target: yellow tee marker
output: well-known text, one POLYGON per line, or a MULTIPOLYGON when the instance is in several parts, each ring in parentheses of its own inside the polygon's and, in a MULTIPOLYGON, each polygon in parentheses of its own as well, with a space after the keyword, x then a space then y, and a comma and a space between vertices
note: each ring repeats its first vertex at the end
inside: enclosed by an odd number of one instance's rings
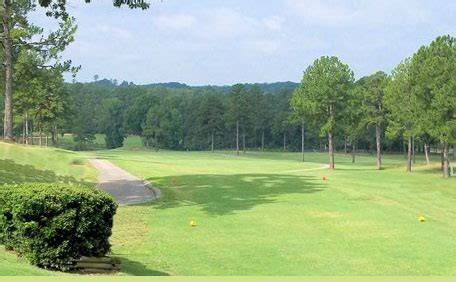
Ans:
POLYGON ((197 224, 195 220, 191 220, 190 222, 190 226, 195 227, 197 226, 197 224))
POLYGON ((424 216, 419 216, 418 221, 421 222, 425 222, 426 220, 424 216))

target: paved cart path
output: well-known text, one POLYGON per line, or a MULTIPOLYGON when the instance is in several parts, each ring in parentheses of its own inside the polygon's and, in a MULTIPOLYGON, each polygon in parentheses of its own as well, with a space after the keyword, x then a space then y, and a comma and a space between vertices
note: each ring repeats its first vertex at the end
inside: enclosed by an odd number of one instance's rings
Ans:
POLYGON ((107 160, 101 159, 89 159, 89 161, 99 172, 98 183, 97 187, 109 193, 116 199, 119 204, 128 204, 141 203, 151 201, 160 197, 160 190, 151 186, 150 184, 146 183, 137 177, 124 170, 107 160))

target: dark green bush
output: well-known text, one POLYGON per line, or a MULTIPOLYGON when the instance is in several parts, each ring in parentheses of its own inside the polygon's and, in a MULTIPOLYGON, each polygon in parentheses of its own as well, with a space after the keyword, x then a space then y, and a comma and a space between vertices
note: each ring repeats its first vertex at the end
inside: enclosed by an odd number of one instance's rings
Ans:
POLYGON ((82 256, 105 256, 110 250, 109 239, 117 206, 112 197, 106 193, 89 187, 74 186, 61 184, 27 183, 23 184, 0 186, 0 243, 5 245, 6 249, 13 250, 28 259, 31 263, 40 267, 65 271, 69 269, 73 258, 76 259, 82 256))

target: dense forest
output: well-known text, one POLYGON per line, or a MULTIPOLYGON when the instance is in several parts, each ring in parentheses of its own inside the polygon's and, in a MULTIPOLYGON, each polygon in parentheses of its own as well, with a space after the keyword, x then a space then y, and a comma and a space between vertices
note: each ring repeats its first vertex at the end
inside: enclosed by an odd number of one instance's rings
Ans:
MULTIPOLYGON (((95 138, 95 134, 100 133, 106 134, 106 148, 122 147, 124 137, 131 134, 141 136, 145 146, 156 149, 195 150, 237 149, 241 152, 247 150, 275 150, 296 151, 302 149, 302 120, 293 109, 291 102, 294 93, 300 84, 290 82, 265 84, 240 84, 222 87, 192 87, 176 83, 138 86, 125 81, 119 84, 114 80, 103 79, 89 83, 63 83, 55 118, 37 114, 35 109, 29 112, 27 119, 20 115, 16 115, 14 134, 19 142, 32 142, 30 136, 49 135, 54 145, 58 147, 58 134, 72 133, 77 144, 75 149, 84 150, 95 138), (29 138, 23 139, 26 127, 29 138)), ((371 152, 376 151, 376 127, 366 124, 357 129, 356 150, 371 152)), ((309 120, 305 127, 305 150, 328 150, 328 140, 309 120)), ((351 152, 354 145, 352 132, 344 128, 336 133, 335 146, 340 151, 351 152)), ((385 139, 382 143, 382 149, 397 152, 406 152, 404 139, 399 137, 385 139)), ((418 152, 423 152, 423 141, 417 138, 415 147, 418 152)), ((359 85, 369 78, 359 79, 359 85)))

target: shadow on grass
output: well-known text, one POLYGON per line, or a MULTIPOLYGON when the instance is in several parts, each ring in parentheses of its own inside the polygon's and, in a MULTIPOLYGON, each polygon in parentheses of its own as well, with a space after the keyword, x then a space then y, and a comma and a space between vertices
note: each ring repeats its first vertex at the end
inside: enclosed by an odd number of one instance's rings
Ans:
POLYGON ((319 192, 324 189, 324 185, 321 180, 313 177, 277 174, 240 174, 236 175, 183 175, 174 177, 152 178, 147 179, 157 186, 163 188, 163 195, 162 199, 156 202, 143 205, 152 205, 156 208, 161 209, 165 209, 189 206, 197 206, 203 211, 211 215, 223 215, 251 209, 259 205, 278 203, 278 196, 286 194, 309 194, 319 192))
POLYGON ((122 266, 121 267, 121 272, 129 275, 142 276, 169 276, 170 274, 160 271, 150 269, 146 266, 143 264, 129 259, 121 256, 116 256, 121 259, 122 266))
POLYGON ((15 163, 12 159, 2 159, 0 162, 0 183, 12 183, 35 182, 41 182, 52 183, 56 182, 73 183, 78 182, 74 177, 68 176, 62 176, 56 175, 53 171, 47 170, 40 170, 30 165, 24 165, 15 163))

